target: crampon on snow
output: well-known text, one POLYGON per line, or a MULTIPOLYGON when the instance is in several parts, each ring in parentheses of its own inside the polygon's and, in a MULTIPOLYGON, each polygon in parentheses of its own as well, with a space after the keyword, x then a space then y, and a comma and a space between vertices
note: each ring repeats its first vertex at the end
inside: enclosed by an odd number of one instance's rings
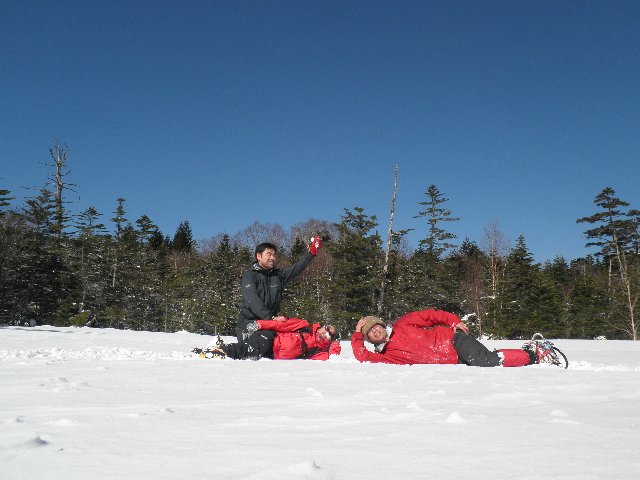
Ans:
POLYGON ((525 343, 522 348, 535 354, 537 358, 537 363, 542 364, 548 364, 566 369, 569 363, 565 354, 559 349, 549 340, 545 339, 543 335, 539 333, 535 333, 532 337, 531 340, 525 343))

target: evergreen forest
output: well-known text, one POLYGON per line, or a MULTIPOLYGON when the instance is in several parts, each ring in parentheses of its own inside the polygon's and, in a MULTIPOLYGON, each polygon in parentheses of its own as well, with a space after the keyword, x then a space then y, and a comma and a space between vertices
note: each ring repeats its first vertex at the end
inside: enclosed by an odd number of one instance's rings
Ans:
POLYGON ((206 241, 195 242, 188 220, 181 223, 171 235, 161 232, 148 215, 129 219, 125 198, 115 199, 112 213, 99 212, 91 205, 79 213, 70 213, 66 198, 76 186, 67 181, 68 149, 57 144, 51 149, 51 177, 19 205, 13 192, 0 186, 0 325, 50 324, 174 332, 180 330, 212 334, 233 335, 241 298, 239 278, 252 261, 255 245, 266 240, 278 245, 278 267, 293 263, 306 251, 309 239, 314 233, 323 236, 324 247, 301 277, 286 288, 281 314, 336 325, 344 339, 363 315, 377 314, 390 321, 409 311, 434 307, 462 315, 475 334, 495 338, 524 339, 539 331, 550 338, 577 338, 638 339, 638 318, 635 311, 640 293, 640 213, 606 186, 585 209, 585 216, 575 220, 584 225, 586 244, 597 252, 571 261, 560 257, 542 264, 536 263, 523 235, 512 246, 507 244, 497 225, 489 225, 482 240, 457 239, 446 227, 459 220, 447 208, 447 197, 434 185, 427 186, 423 202, 416 206, 416 221, 425 235, 415 250, 409 247, 404 232, 391 229, 389 219, 378 219, 359 207, 345 208, 339 219, 312 219, 286 229, 276 224, 254 223, 233 234, 221 233, 206 241))

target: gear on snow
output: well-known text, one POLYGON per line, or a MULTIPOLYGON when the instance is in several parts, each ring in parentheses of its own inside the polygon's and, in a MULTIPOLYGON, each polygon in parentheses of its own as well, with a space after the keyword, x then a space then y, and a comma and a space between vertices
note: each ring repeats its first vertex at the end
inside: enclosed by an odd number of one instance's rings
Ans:
POLYGON ((203 349, 195 347, 192 351, 192 353, 196 353, 201 358, 207 358, 209 359, 214 358, 218 358, 223 359, 227 357, 227 354, 224 350, 225 344, 221 337, 218 335, 214 345, 209 345, 203 349))
POLYGON ((559 349, 549 340, 545 339, 543 335, 539 333, 535 333, 532 337, 531 340, 525 343, 522 348, 539 364, 548 364, 566 369, 568 368, 569 363, 565 354, 559 349))

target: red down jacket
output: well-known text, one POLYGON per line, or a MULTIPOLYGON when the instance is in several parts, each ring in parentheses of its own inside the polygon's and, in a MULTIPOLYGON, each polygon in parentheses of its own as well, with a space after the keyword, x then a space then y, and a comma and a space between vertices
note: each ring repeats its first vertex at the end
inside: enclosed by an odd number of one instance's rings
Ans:
POLYGON ((389 363, 394 364, 458 364, 458 356, 453 345, 454 332, 453 327, 461 321, 459 317, 451 313, 432 309, 409 313, 399 318, 393 325, 393 329, 388 341, 380 353, 372 352, 365 347, 363 334, 355 331, 352 336, 351 343, 355 358, 361 362, 389 363))
POLYGON ((297 359, 302 358, 304 351, 304 344, 306 344, 306 350, 312 355, 306 358, 314 360, 327 360, 331 354, 340 354, 341 348, 339 342, 334 342, 321 338, 316 333, 322 325, 316 323, 311 325, 308 321, 296 318, 290 318, 283 322, 274 320, 256 320, 260 330, 272 330, 277 333, 275 337, 273 347, 274 355, 274 359, 297 359), (306 329, 311 330, 308 332, 296 332, 300 329, 306 329))

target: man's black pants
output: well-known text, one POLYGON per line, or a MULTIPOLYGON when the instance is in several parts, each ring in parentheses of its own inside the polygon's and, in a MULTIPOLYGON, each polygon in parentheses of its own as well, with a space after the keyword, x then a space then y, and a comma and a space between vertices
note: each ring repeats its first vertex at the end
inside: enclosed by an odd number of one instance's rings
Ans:
POLYGON ((275 332, 268 330, 257 331, 250 335, 246 342, 235 343, 227 345, 225 351, 230 358, 237 359, 244 359, 249 358, 253 359, 266 358, 273 358, 273 343, 275 336, 275 332))
POLYGON ((459 363, 464 363, 471 366, 488 367, 495 367, 500 365, 500 358, 497 352, 489 350, 475 338, 459 330, 455 334, 453 344, 459 358, 459 363))

